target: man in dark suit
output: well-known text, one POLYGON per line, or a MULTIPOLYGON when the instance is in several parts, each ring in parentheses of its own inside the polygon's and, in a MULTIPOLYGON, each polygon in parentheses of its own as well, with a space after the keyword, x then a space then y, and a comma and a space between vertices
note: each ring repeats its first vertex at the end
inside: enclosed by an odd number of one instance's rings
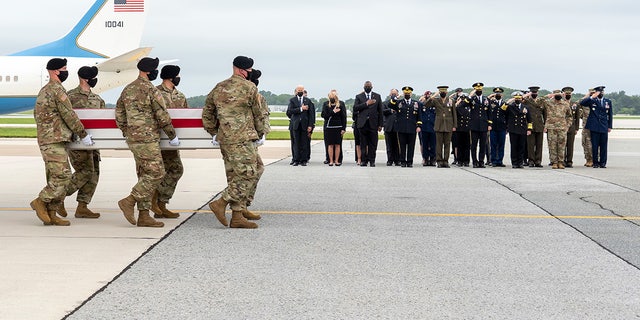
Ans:
POLYGON ((589 115, 584 129, 589 129, 591 134, 592 155, 593 161, 593 168, 606 168, 607 158, 608 134, 612 129, 612 122, 613 118, 612 109, 612 103, 610 99, 604 98, 604 86, 600 86, 593 89, 596 90, 589 96, 588 94, 580 103, 581 105, 590 108, 589 115))
POLYGON ((315 109, 311 100, 304 96, 304 87, 300 85, 296 87, 296 96, 292 97, 289 102, 287 111, 287 115, 290 115, 290 119, 289 130, 291 131, 293 138, 293 165, 296 166, 301 165, 306 166, 310 156, 310 136, 315 124, 315 109))
POLYGON ((378 93, 372 92, 373 85, 369 80, 364 83, 364 91, 356 96, 353 108, 353 112, 358 112, 357 119, 357 125, 360 136, 360 143, 362 158, 361 166, 367 166, 367 161, 373 167, 375 167, 375 162, 378 139, 378 132, 382 131, 383 122, 382 101, 381 97, 378 93))

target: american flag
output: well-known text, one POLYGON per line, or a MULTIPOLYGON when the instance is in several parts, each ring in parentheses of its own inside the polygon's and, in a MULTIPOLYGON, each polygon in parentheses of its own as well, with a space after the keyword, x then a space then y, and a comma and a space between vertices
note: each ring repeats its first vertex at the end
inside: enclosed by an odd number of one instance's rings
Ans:
POLYGON ((144 12, 144 0, 114 0, 114 12, 144 12))

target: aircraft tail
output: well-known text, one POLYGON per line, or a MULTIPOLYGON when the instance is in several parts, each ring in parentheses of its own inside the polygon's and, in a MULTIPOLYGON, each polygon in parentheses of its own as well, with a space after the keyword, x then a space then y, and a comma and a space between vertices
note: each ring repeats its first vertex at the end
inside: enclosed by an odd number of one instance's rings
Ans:
POLYGON ((97 0, 79 22, 66 36, 56 41, 12 54, 12 56, 49 56, 72 57, 103 58, 111 58, 133 50, 139 47, 145 22, 148 4, 152 0, 97 0))

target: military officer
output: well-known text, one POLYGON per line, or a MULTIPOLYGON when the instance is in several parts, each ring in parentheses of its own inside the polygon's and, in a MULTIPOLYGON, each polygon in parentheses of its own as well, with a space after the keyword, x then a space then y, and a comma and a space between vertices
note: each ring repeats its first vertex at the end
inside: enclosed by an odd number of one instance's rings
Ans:
POLYGON ((224 189, 220 198, 208 204, 220 223, 231 228, 258 228, 257 224, 246 219, 243 213, 247 208, 247 204, 250 200, 250 194, 255 186, 258 176, 258 156, 256 142, 266 134, 265 124, 268 120, 263 119, 268 116, 260 103, 260 99, 256 85, 250 81, 253 64, 253 59, 243 56, 239 56, 233 59, 233 76, 217 84, 208 95, 203 112, 203 124, 206 131, 213 135, 214 140, 218 140, 225 165, 228 186, 224 189), (225 213, 227 204, 233 209, 230 224, 227 220, 225 213))
MULTIPOLYGON (((422 123, 418 135, 420 142, 422 159, 422 166, 435 166, 436 160, 436 133, 435 129, 436 109, 435 104, 425 105, 432 97, 429 92, 425 92, 425 94, 418 100, 423 103, 418 112, 418 117, 422 123)), ((440 166, 439 161, 437 166, 440 166)))
POLYGON ((484 84, 480 82, 472 84, 474 91, 466 98, 461 102, 470 107, 471 150, 472 154, 473 166, 475 168, 485 168, 484 161, 486 151, 487 139, 487 131, 491 131, 491 123, 489 106, 489 102, 488 98, 482 95, 484 84))
POLYGON ((532 133, 527 138, 528 157, 529 161, 529 167, 543 167, 542 162, 542 150, 544 134, 544 127, 546 116, 546 108, 547 102, 546 97, 538 96, 539 86, 533 86, 529 87, 530 92, 523 96, 524 101, 527 106, 533 125, 532 133))
POLYGON ((400 166, 399 155, 399 151, 397 131, 396 124, 396 111, 389 107, 389 102, 397 98, 398 94, 398 89, 391 89, 390 92, 389 97, 383 104, 383 122, 385 142, 386 146, 387 160, 386 165, 389 166, 394 165, 400 166))
MULTIPOLYGON (((180 155, 179 150, 161 150, 162 157, 165 173, 164 177, 160 183, 152 198, 150 211, 154 212, 154 218, 178 218, 180 213, 172 212, 166 208, 175 191, 178 182, 183 174, 184 170, 180 155)), ((180 74, 180 67, 176 65, 166 65, 161 69, 160 76, 162 83, 156 87, 162 95, 167 109, 188 108, 187 101, 185 95, 177 89, 181 79, 180 74)))
MULTIPOLYGON (((71 150, 69 153, 69 158, 74 170, 66 195, 69 196, 78 191, 76 199, 78 203, 75 213, 75 218, 96 218, 101 217, 99 213, 91 211, 87 206, 91 201, 96 189, 99 178, 99 172, 100 154, 99 150, 71 150)), ((68 92, 68 96, 74 109, 78 108, 83 109, 100 109, 105 108, 105 102, 100 96, 90 91, 97 83, 98 68, 94 66, 90 67, 84 66, 78 70, 79 85, 68 92)))
MULTIPOLYGON (((590 107, 586 106, 578 105, 581 109, 582 132, 581 137, 581 142, 585 159, 585 163, 584 166, 588 167, 592 167, 593 165, 591 138, 590 130, 586 128, 587 121, 590 111, 590 107)), ((592 88, 588 90, 590 95, 596 91, 592 88)))
POLYGON ((139 72, 138 78, 124 88, 116 104, 116 122, 125 137, 130 150, 135 158, 138 180, 127 197, 118 201, 118 205, 128 222, 139 227, 163 227, 165 223, 155 220, 149 213, 153 195, 162 181, 165 171, 159 144, 161 129, 169 137, 171 146, 178 146, 180 143, 166 108, 165 100, 160 92, 151 82, 157 78, 159 59, 146 57, 140 60, 137 65, 139 72), (134 208, 136 204, 139 212, 137 222, 134 215, 134 208))
POLYGON ((70 222, 56 216, 56 211, 65 197, 67 188, 72 176, 66 148, 66 143, 71 141, 73 133, 81 138, 84 145, 89 146, 93 144, 92 137, 87 132, 74 111, 65 89, 61 84, 68 78, 67 59, 54 58, 49 60, 46 67, 50 81, 41 89, 36 100, 34 115, 37 128, 37 140, 45 165, 47 184, 40 192, 37 198, 30 202, 31 208, 35 210, 38 218, 46 225, 69 226, 70 222))
POLYGON ((513 93, 513 102, 507 104, 503 104, 500 108, 505 112, 505 116, 507 123, 507 130, 509 133, 510 147, 510 151, 512 168, 523 168, 524 160, 524 148, 525 150, 526 137, 531 134, 532 126, 531 117, 527 107, 523 102, 523 94, 518 91, 513 93))
POLYGON ((470 132, 471 112, 471 108, 469 104, 463 102, 463 100, 468 98, 462 92, 456 99, 456 114, 457 119, 456 132, 456 143, 457 153, 456 151, 457 160, 456 164, 460 167, 468 167, 470 160, 470 132))
POLYGON ((493 89, 493 93, 488 97, 491 113, 492 129, 490 132, 490 165, 494 167, 504 167, 503 161, 506 135, 506 117, 505 112, 501 107, 505 104, 503 97, 504 89, 497 87, 493 89))
POLYGON ((579 101, 571 101, 572 95, 574 89, 571 87, 564 87, 562 91, 564 95, 564 99, 569 103, 572 116, 572 120, 567 133, 567 141, 565 151, 564 165, 568 168, 573 168, 573 155, 574 151, 575 137, 579 128, 580 124, 581 110, 583 109, 579 105, 579 101))
POLYGON ((435 106, 435 121, 436 143, 436 157, 438 168, 449 168, 449 158, 452 134, 456 131, 457 121, 457 111, 456 113, 454 102, 447 97, 449 87, 443 85, 437 87, 438 91, 438 95, 434 95, 425 102, 428 107, 435 106))
POLYGON ((397 116, 396 120, 398 131, 399 148, 400 150, 399 156, 401 164, 401 167, 413 167, 413 159, 417 132, 419 132, 422 124, 419 118, 418 113, 423 104, 418 101, 412 99, 412 94, 413 88, 409 86, 402 87, 403 99, 390 101, 389 107, 397 111, 397 116))
MULTIPOLYGON (((261 220, 261 215, 248 210, 248 208, 254 200, 255 193, 257 189, 257 185, 264 171, 264 164, 258 152, 256 156, 256 163, 257 173, 255 178, 250 185, 247 204, 247 209, 243 213, 244 217, 249 220, 261 220)), ((266 99, 262 94, 258 93, 260 99, 261 115, 254 116, 254 119, 263 122, 258 125, 263 127, 263 136, 256 143, 256 147, 264 144, 266 135, 270 132, 271 129, 269 121, 269 108, 266 99)), ((257 86, 262 73, 259 69, 252 69, 250 80, 257 86)))
POLYGON ((549 153, 552 165, 552 169, 565 169, 564 160, 565 156, 564 154, 566 146, 567 132, 572 122, 572 116, 569 104, 564 98, 561 90, 554 90, 552 94, 553 98, 546 104, 547 113, 544 131, 547 135, 547 138, 549 153))
POLYGON ((613 114, 612 113, 612 104, 610 99, 604 97, 604 86, 594 87, 594 93, 589 96, 588 95, 581 101, 581 105, 591 108, 585 128, 590 130, 591 138, 593 167, 596 168, 606 168, 607 158, 608 134, 612 129, 613 114))

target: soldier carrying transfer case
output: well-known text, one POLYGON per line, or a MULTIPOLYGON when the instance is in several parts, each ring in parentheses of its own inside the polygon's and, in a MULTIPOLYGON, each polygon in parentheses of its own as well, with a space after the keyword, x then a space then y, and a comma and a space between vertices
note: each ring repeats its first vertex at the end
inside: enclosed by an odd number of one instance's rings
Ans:
POLYGON ((69 76, 66 69, 67 59, 54 58, 49 60, 46 67, 49 77, 49 81, 40 91, 36 100, 34 116, 37 127, 37 140, 45 165, 47 184, 40 192, 38 197, 30 203, 31 208, 35 210, 38 217, 45 225, 51 225, 66 226, 71 225, 69 221, 57 217, 56 213, 66 194, 66 189, 71 180, 71 171, 65 144, 71 141, 73 133, 82 138, 82 143, 87 146, 93 145, 92 137, 87 132, 74 111, 64 88, 61 83, 69 76))
POLYGON ((138 181, 134 186, 129 196, 117 202, 128 222, 139 227, 163 227, 165 223, 157 221, 149 215, 149 211, 153 194, 160 184, 165 173, 159 142, 161 128, 170 139, 170 145, 176 146, 180 143, 166 108, 164 100, 160 92, 151 82, 157 78, 159 59, 146 57, 138 62, 139 75, 137 79, 125 87, 116 104, 116 122, 125 137, 130 150, 134 156, 138 181), (137 223, 134 215, 134 208, 137 204, 139 213, 137 223))
POLYGON ((213 136, 213 142, 219 142, 225 166, 228 186, 223 190, 220 198, 208 204, 220 223, 231 228, 258 228, 257 224, 248 220, 244 217, 253 188, 259 177, 258 162, 258 155, 256 142, 265 134, 266 127, 264 117, 268 117, 268 113, 261 107, 260 99, 256 85, 250 81, 253 64, 253 59, 243 56, 238 56, 233 61, 233 76, 217 84, 208 95, 202 115, 204 129, 213 136), (233 209, 230 224, 227 220, 225 213, 227 204, 233 209))

